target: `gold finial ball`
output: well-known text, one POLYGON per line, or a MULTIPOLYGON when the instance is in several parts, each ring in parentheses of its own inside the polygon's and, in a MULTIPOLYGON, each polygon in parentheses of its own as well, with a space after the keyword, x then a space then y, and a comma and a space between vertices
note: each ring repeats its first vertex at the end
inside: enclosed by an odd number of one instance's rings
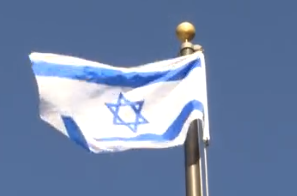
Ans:
POLYGON ((190 24, 192 23, 186 22, 182 22, 184 23, 179 24, 176 29, 176 34, 179 40, 183 42, 190 42, 195 36, 195 29, 194 25, 190 24))

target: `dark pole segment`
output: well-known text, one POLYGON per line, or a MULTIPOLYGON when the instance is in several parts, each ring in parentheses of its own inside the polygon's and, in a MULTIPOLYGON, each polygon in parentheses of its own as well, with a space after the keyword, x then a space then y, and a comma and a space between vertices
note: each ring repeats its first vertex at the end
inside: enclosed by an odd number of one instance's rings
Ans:
MULTIPOLYGON (((199 147, 198 128, 201 129, 202 127, 201 121, 194 120, 191 124, 189 128, 187 137, 184 146, 185 166, 185 170, 186 192, 186 196, 202 196, 201 178, 200 171, 200 156, 199 147)), ((180 51, 180 56, 183 56, 188 55, 193 53, 194 51, 192 44, 188 43, 184 43, 180 51)))
POLYGON ((180 52, 180 56, 184 56, 189 55, 193 53, 194 53, 194 49, 190 46, 189 47, 185 46, 184 48, 181 48, 180 52))
POLYGON ((185 151, 185 156, 186 188, 186 196, 202 196, 201 178, 200 169, 200 157, 198 137, 198 128, 201 128, 201 122, 196 120, 191 123, 191 124, 189 128, 187 138, 184 145, 185 151))

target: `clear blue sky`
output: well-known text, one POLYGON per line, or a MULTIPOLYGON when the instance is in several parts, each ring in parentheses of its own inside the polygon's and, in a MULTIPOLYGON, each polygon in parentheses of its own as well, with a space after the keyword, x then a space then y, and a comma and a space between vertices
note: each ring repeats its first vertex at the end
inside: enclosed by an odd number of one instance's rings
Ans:
POLYGON ((185 20, 193 22, 198 30, 195 42, 204 46, 207 63, 210 118, 210 124, 212 140, 209 150, 209 175, 211 196, 296 195, 297 133, 296 115, 297 107, 296 75, 297 71, 296 57, 297 31, 296 23, 297 15, 296 8, 297 2, 286 0, 215 0, 211 1, 193 0, 125 0, 54 0, 46 1, 34 0, 18 1, 0 1, 0 160, 0 196, 44 196, 63 195, 80 196, 84 195, 101 196, 170 196, 185 196, 183 147, 163 150, 142 150, 106 155, 95 155, 89 154, 40 120, 38 116, 38 93, 35 79, 30 66, 28 55, 31 51, 60 53, 82 57, 114 65, 131 66, 177 56, 180 44, 175 36, 176 25, 185 20))

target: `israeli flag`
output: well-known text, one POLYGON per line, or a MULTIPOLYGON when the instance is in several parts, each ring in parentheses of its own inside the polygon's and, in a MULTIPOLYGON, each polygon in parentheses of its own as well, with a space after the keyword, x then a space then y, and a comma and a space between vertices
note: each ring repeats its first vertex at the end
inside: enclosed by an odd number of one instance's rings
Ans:
POLYGON ((204 121, 204 140, 209 140, 208 125, 206 79, 204 56, 200 51, 190 55, 152 63, 130 68, 125 68, 112 66, 79 58, 61 55, 45 53, 33 53, 29 56, 32 63, 33 71, 36 77, 40 100, 40 117, 46 122, 89 151, 96 153, 124 151, 129 149, 160 148, 167 148, 182 145, 185 141, 190 123, 197 118, 204 121))

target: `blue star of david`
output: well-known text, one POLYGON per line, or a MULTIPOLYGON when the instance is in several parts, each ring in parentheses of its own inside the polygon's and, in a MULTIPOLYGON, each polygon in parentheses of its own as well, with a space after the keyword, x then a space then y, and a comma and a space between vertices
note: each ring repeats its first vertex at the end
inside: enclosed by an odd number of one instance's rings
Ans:
POLYGON ((144 101, 139 101, 133 102, 126 99, 122 93, 120 93, 118 98, 117 103, 105 103, 105 104, 114 116, 113 120, 113 124, 118 125, 124 125, 128 127, 131 131, 136 132, 137 132, 138 125, 148 123, 148 122, 141 114, 142 107, 144 103, 144 101), (136 115, 134 122, 125 122, 119 115, 119 111, 121 106, 130 106, 135 113, 136 115))

